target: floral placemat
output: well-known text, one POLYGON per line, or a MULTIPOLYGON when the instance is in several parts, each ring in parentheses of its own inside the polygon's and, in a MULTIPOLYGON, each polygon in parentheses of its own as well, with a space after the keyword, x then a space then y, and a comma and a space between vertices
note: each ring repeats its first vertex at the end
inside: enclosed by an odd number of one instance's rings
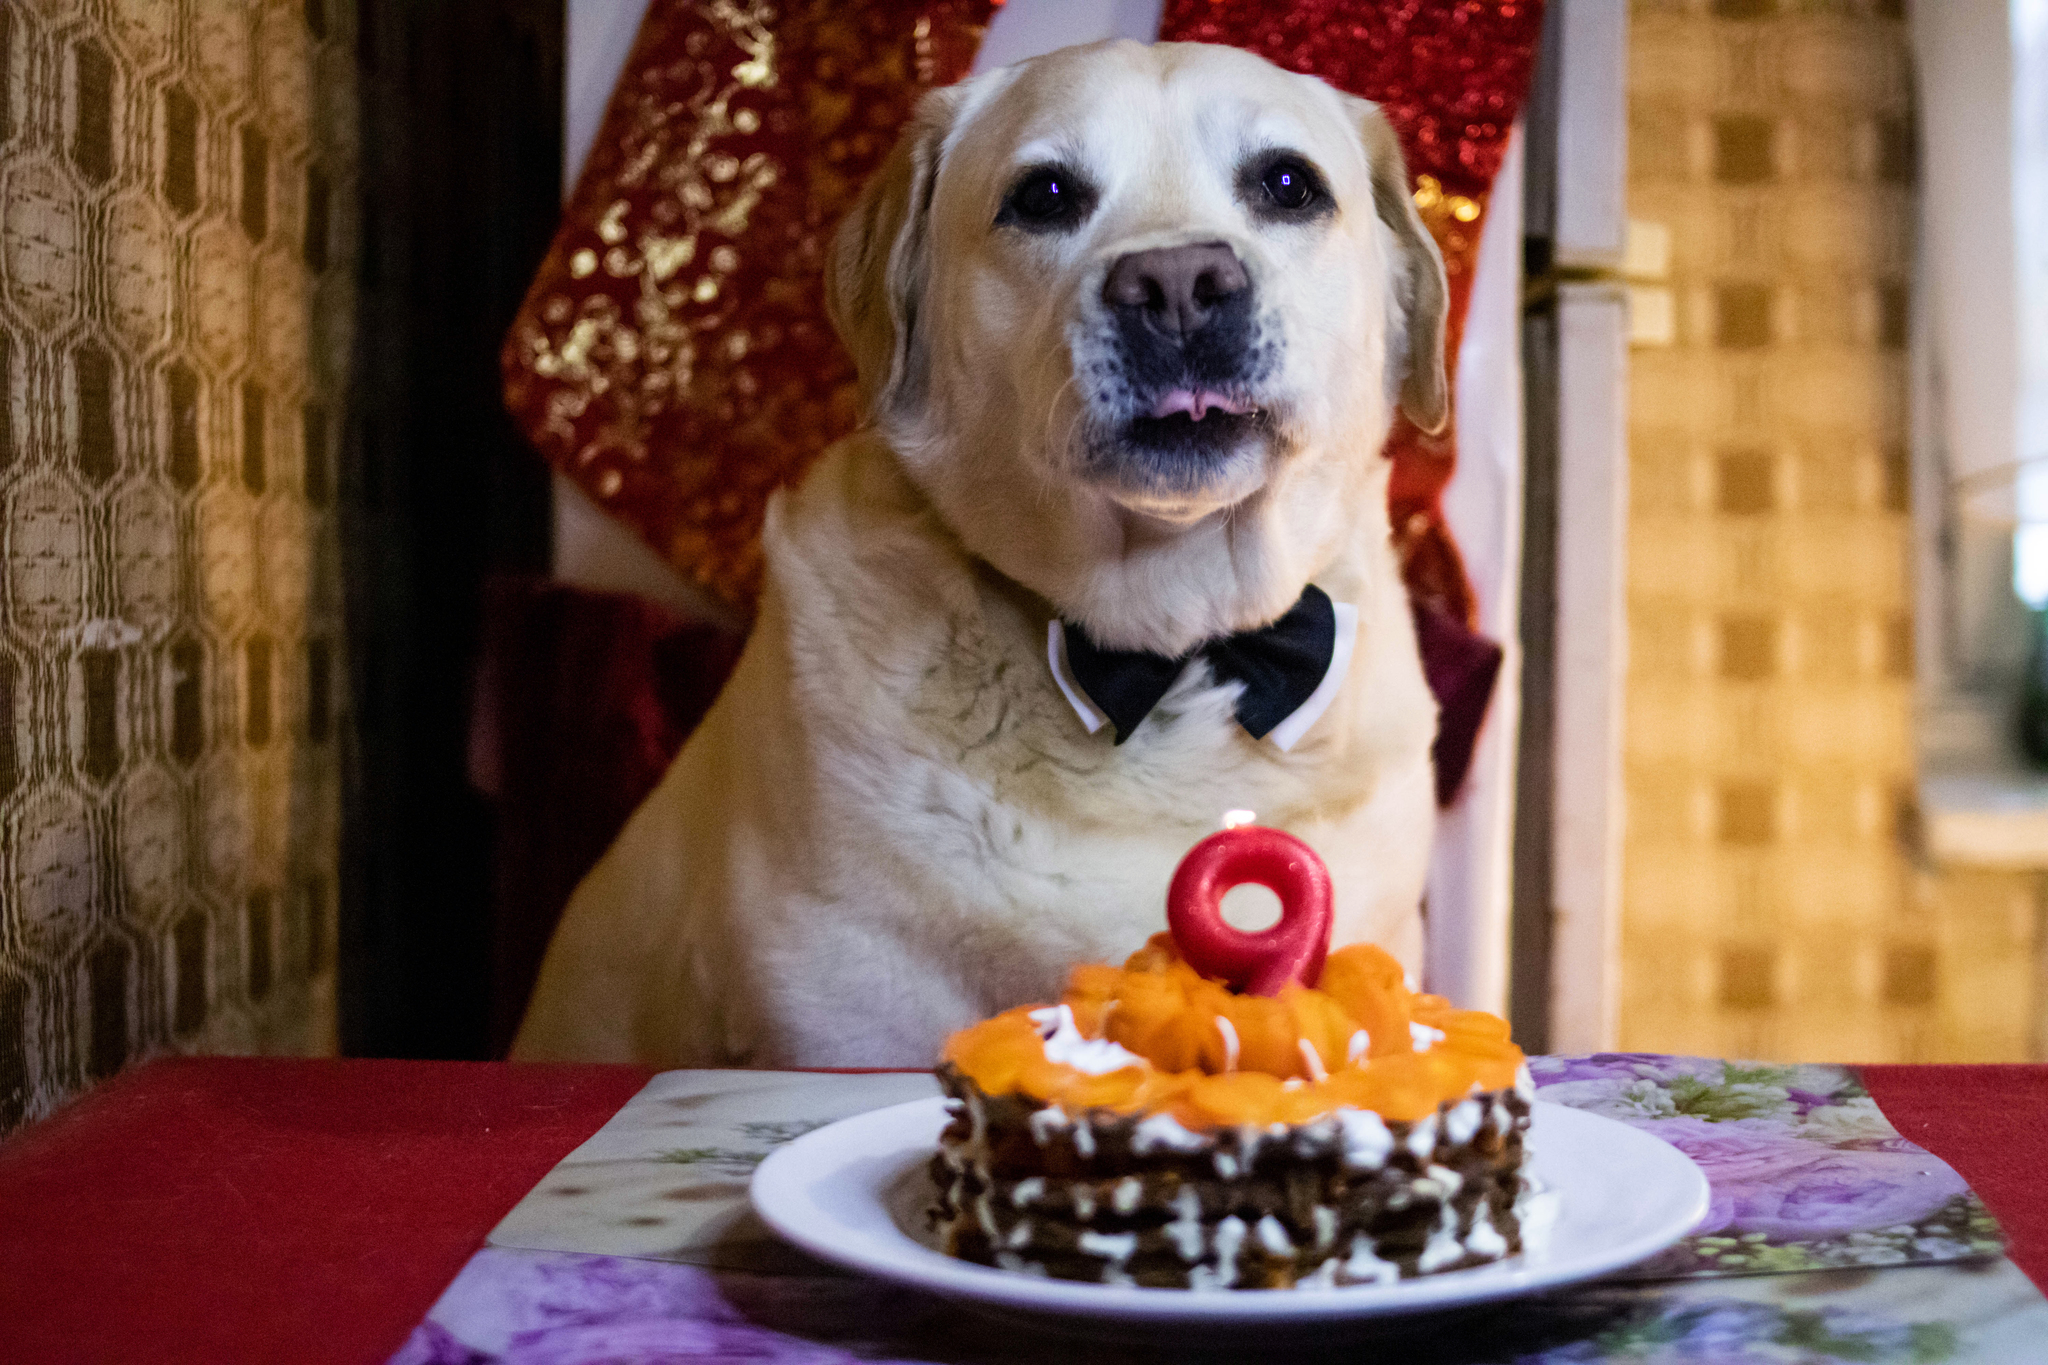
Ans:
POLYGON ((754 1168, 774 1147, 840 1118, 940 1093, 930 1073, 832 1074, 750 1071, 677 1071, 659 1074, 593 1136, 563 1159, 494 1229, 487 1240, 494 1247, 640 1257, 732 1270, 781 1271, 813 1264, 775 1237, 753 1214, 747 1190, 754 1168))
POLYGON ((1047 1361, 1110 1365, 1189 1360, 1304 1361, 1398 1358, 1409 1365, 1999 1365, 2048 1358, 2048 1300, 2003 1256, 1997 1224, 1951 1168, 1897 1134, 1848 1067, 1759 1065, 1647 1054, 1532 1059, 1540 1098, 1611 1116, 1669 1140, 1703 1166, 1712 1188, 1712 1209, 1696 1234, 1663 1256, 1611 1280, 1414 1324, 1384 1320, 1337 1335, 1100 1343, 993 1320, 916 1292, 839 1273, 785 1247, 752 1218, 744 1192, 753 1168, 774 1146, 839 1117, 938 1093, 930 1076, 675 1071, 660 1076, 553 1171, 501 1222, 390 1365, 609 1365, 742 1361, 784 1365, 852 1365, 852 1361, 1001 1365, 1047 1361))
POLYGON ((1995 1219, 1952 1167, 1899 1135, 1849 1066, 1747 1063, 1654 1054, 1600 1054, 1583 1057, 1536 1057, 1529 1061, 1540 1098, 1617 1119, 1668 1141, 1691 1157, 1708 1177, 1713 1198, 1708 1215, 1690 1238, 1626 1274, 1635 1278, 1792 1272, 1827 1268, 1949 1262, 2000 1255, 2005 1244, 1995 1219))

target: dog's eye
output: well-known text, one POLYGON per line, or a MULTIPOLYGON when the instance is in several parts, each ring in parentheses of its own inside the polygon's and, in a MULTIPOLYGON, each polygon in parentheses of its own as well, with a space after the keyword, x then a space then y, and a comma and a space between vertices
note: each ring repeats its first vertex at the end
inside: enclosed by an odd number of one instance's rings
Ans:
POLYGON ((1267 166, 1259 182, 1272 205, 1286 211, 1297 212, 1314 205, 1320 193, 1317 176, 1305 162, 1291 157, 1282 157, 1267 166))
POLYGON ((1077 225, 1091 209, 1096 197, 1093 188, 1076 175, 1061 167, 1041 167, 1027 173, 1009 192, 997 217, 997 223, 1039 230, 1058 230, 1077 225))

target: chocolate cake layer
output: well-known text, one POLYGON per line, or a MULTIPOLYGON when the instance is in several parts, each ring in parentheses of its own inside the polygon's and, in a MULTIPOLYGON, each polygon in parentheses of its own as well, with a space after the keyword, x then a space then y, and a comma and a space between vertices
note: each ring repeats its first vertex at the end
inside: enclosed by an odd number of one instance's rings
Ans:
POLYGON ((1022 1095, 990 1096, 949 1064, 938 1071, 955 1111, 931 1166, 940 1197, 933 1216, 951 1254, 976 1262, 1067 1279, 1198 1289, 1316 1287, 1385 1282, 1495 1261, 1521 1250, 1527 1185, 1521 1173, 1530 1108, 1527 1096, 1512 1090, 1470 1096, 1414 1123, 1384 1121, 1370 1112, 1346 1109, 1302 1125, 1191 1132, 1166 1115, 1128 1116, 1101 1110, 1075 1116, 1022 1095))

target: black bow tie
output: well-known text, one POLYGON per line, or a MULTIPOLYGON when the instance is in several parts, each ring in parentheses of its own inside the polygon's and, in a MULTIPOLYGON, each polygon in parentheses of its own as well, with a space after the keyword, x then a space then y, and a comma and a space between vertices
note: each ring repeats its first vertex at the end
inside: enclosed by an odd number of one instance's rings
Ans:
POLYGON ((1092 644, 1083 629, 1062 621, 1068 666, 1074 680, 1114 726, 1117 745, 1128 739, 1194 657, 1206 658, 1218 682, 1241 681, 1245 686, 1234 707, 1239 724, 1255 739, 1262 739, 1313 696, 1329 671, 1336 645, 1337 628, 1333 601, 1320 589, 1310 584, 1290 611, 1265 627, 1209 641, 1176 658, 1145 651, 1107 650, 1092 644))

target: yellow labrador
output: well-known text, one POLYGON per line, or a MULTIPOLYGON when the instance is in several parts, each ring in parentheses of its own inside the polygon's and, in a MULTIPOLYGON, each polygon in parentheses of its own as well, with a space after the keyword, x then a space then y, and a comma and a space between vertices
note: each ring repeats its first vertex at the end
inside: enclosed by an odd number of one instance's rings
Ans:
POLYGON ((871 421, 771 504, 764 537, 768 582, 754 631, 724 695, 566 908, 514 1054, 675 1064, 927 1065, 947 1032, 1017 1003, 1054 996, 1075 962, 1121 959, 1164 925, 1164 891, 1178 858, 1230 808, 1248 808, 1315 845, 1336 882, 1335 941, 1373 940, 1420 967, 1420 901, 1433 822, 1430 748, 1436 722, 1389 536, 1383 444, 1396 403, 1429 430, 1445 421, 1443 266, 1412 205, 1396 140, 1376 107, 1232 48, 1115 42, 1053 53, 932 93, 837 238, 827 279, 832 317, 856 357, 871 421), (1311 659, 1278 689, 1216 642, 1275 637, 1275 620, 1306 624, 1311 659))

